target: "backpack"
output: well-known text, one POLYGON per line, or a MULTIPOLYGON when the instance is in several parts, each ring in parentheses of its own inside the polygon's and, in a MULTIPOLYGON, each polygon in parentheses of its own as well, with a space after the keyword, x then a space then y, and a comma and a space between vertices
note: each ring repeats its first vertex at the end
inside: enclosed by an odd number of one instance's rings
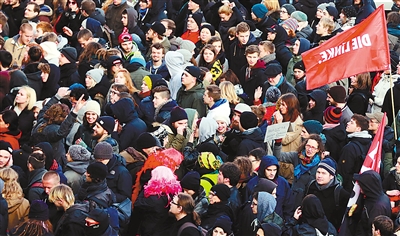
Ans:
POLYGON ((180 236, 183 230, 189 227, 192 227, 198 229, 200 235, 202 236, 206 236, 207 234, 207 230, 200 226, 196 226, 196 225, 190 222, 187 222, 185 223, 180 227, 178 231, 177 236, 180 236))
POLYGON ((118 211, 112 206, 108 206, 108 204, 104 201, 94 196, 90 196, 90 194, 87 198, 89 199, 89 209, 90 211, 96 208, 99 208, 104 209, 108 212, 109 216, 110 226, 118 232, 119 230, 120 232, 120 227, 118 211))

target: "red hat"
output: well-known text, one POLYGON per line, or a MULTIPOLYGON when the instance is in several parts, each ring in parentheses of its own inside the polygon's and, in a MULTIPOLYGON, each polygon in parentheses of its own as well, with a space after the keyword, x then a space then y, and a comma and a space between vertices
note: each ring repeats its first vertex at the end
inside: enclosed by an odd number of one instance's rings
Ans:
POLYGON ((127 33, 122 33, 118 38, 119 44, 123 43, 124 42, 131 41, 133 40, 131 35, 127 33))
POLYGON ((337 124, 341 121, 340 120, 342 113, 341 108, 336 107, 332 106, 329 106, 324 112, 324 118, 326 123, 333 124, 337 124))

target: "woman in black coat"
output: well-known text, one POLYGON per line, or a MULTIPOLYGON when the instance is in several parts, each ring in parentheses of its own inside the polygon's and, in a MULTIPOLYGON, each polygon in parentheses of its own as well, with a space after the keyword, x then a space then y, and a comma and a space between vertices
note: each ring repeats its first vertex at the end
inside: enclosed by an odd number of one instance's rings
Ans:
POLYGON ((354 114, 359 114, 364 116, 368 109, 369 103, 370 100, 374 100, 372 94, 369 90, 369 89, 371 85, 371 80, 370 75, 367 71, 366 73, 359 74, 356 76, 351 77, 351 82, 349 90, 349 94, 350 94, 347 101, 347 105, 354 114))
POLYGON ((197 227, 200 223, 200 218, 198 214, 194 210, 195 204, 193 198, 189 194, 185 193, 180 193, 174 197, 171 202, 169 212, 174 215, 177 221, 172 225, 170 235, 173 236, 179 235, 182 236, 196 236, 201 234, 197 227))

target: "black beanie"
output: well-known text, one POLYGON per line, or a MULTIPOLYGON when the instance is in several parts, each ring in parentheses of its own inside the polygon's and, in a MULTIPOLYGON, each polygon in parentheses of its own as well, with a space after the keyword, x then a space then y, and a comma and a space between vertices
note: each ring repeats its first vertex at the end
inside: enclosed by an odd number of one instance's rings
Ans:
POLYGON ((338 103, 345 103, 346 97, 346 91, 344 87, 340 85, 336 85, 338 86, 334 86, 328 89, 327 93, 331 96, 334 101, 338 103))
POLYGON ((229 217, 225 216, 227 215, 223 215, 219 217, 218 217, 215 222, 212 229, 215 229, 216 227, 220 227, 227 235, 231 235, 232 233, 232 222, 229 217))
POLYGON ((256 115, 252 112, 243 112, 240 117, 240 125, 246 130, 252 128, 257 127, 258 123, 258 120, 256 115))
POLYGON ((271 194, 272 194, 273 190, 277 187, 277 183, 276 185, 273 181, 263 178, 260 178, 258 183, 257 184, 254 188, 253 193, 258 192, 267 192, 271 194))
POLYGON ((214 26, 213 26, 209 24, 203 24, 200 29, 200 31, 205 28, 207 28, 210 32, 212 37, 213 36, 215 35, 215 30, 214 26))
POLYGON ((202 18, 203 20, 203 14, 198 12, 190 15, 188 16, 194 19, 193 20, 197 23, 195 24, 197 24, 199 29, 201 28, 202 18))
POLYGON ((140 151, 144 149, 149 148, 156 146, 159 146, 157 141, 155 137, 149 133, 147 132, 140 134, 138 137, 136 145, 137 150, 140 151))
POLYGON ((72 63, 75 63, 77 60, 77 50, 73 47, 66 47, 62 48, 60 52, 72 63))
POLYGON ((216 184, 218 185, 214 185, 211 189, 210 192, 213 192, 220 200, 222 202, 228 201, 229 198, 231 193, 229 187, 227 185, 223 184, 216 184))
POLYGON ((170 123, 174 123, 174 122, 186 119, 188 119, 188 118, 187 114, 185 110, 178 106, 176 106, 171 110, 170 115, 170 123))
POLYGON ((185 189, 192 190, 196 192, 199 190, 200 186, 200 174, 196 171, 193 171, 189 172, 184 176, 180 182, 182 188, 185 189))
POLYGON ((44 202, 40 200, 34 200, 31 204, 30 206, 28 218, 30 219, 34 219, 38 220, 45 221, 49 220, 49 214, 48 205, 44 202))
POLYGON ((95 208, 89 212, 87 218, 89 218, 94 220, 99 223, 92 226, 90 226, 86 225, 85 232, 89 235, 103 235, 107 230, 110 224, 109 214, 108 213, 105 209, 95 208))
POLYGON ((90 176, 91 177, 89 178, 101 180, 99 182, 103 181, 106 177, 108 172, 107 166, 100 162, 94 162, 87 167, 87 172, 90 176))

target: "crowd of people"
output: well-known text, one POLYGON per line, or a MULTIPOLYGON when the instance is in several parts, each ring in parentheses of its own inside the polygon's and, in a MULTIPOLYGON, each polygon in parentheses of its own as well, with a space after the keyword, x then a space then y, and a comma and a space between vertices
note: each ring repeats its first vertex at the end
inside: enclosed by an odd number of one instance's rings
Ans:
POLYGON ((202 235, 250 236, 335 235, 344 229, 347 235, 400 235, 400 151, 396 146, 400 140, 394 130, 400 131, 400 91, 399 74, 400 0, 393 0, 393 7, 387 15, 387 31, 391 61, 391 70, 361 73, 312 90, 306 89, 307 71, 302 60, 302 54, 361 22, 376 9, 372 0, 297 0, 293 1, 277 0, 250 1, 242 0, 137 0, 5 0, 0 5, 0 236, 89 235, 193 236, 202 235), (371 170, 359 173, 372 142, 380 127, 384 129, 380 173, 371 170), (280 139, 271 140, 266 135, 269 126, 287 122, 289 126, 280 139), (359 184, 362 196, 357 204, 347 207, 355 182, 359 184), (349 219, 348 224, 341 226, 343 217, 349 219), (391 77, 395 82, 390 93, 391 77))

